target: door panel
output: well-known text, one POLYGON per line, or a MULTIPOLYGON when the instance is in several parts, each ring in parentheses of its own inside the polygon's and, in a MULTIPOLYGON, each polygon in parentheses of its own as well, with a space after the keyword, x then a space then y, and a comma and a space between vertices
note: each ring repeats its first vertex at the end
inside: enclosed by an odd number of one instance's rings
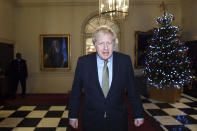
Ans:
POLYGON ((11 89, 11 84, 10 80, 11 80, 9 76, 9 68, 10 64, 13 59, 14 53, 14 49, 13 44, 0 43, 0 66, 1 70, 0 75, 0 98, 4 98, 4 97, 8 96, 11 89))

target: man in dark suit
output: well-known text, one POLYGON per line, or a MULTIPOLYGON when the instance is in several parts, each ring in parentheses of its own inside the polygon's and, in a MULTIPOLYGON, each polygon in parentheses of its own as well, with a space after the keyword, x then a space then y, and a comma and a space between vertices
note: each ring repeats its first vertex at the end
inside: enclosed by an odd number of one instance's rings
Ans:
POLYGON ((84 98, 82 116, 82 125, 83 131, 128 131, 128 114, 126 104, 124 97, 125 93, 125 89, 127 89, 129 101, 132 107, 135 120, 134 121, 134 125, 138 126, 142 125, 144 121, 143 116, 143 110, 141 101, 134 87, 134 78, 131 60, 129 56, 119 53, 113 51, 116 37, 115 33, 110 29, 106 27, 101 27, 97 29, 93 35, 93 42, 95 46, 97 53, 93 53, 89 55, 80 57, 78 61, 75 73, 69 105, 69 121, 70 125, 74 128, 78 128, 78 119, 81 99, 82 87, 84 90, 84 98))
POLYGON ((28 75, 26 61, 23 59, 22 58, 21 54, 19 53, 16 54, 16 59, 12 61, 11 66, 11 70, 13 82, 13 86, 12 91, 13 98, 17 97, 16 96, 17 89, 19 82, 20 81, 22 89, 22 97, 25 97, 26 93, 26 80, 28 75))

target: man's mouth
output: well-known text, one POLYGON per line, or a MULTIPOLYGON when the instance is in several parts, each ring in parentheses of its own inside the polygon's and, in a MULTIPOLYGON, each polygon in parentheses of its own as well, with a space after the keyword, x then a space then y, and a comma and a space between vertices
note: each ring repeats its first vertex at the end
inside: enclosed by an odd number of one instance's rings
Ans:
POLYGON ((104 52, 101 54, 105 55, 109 55, 109 52, 104 52))

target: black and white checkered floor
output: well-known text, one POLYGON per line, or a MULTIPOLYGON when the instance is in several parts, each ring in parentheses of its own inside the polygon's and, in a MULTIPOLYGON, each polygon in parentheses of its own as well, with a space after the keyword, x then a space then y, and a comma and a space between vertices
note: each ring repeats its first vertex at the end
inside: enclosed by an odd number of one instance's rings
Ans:
POLYGON ((142 97, 143 102, 143 106, 145 110, 149 115, 153 117, 153 118, 164 130, 168 131, 197 131, 197 99, 184 94, 182 94, 180 101, 173 104, 166 103, 149 99, 142 97))
POLYGON ((5 106, 0 109, 0 131, 47 131, 66 131, 66 129, 68 126, 68 111, 66 108, 66 106, 5 106))
MULTIPOLYGON (((56 131, 66 131, 68 124, 68 111, 66 106, 1 106, 0 111, 0 131, 56 131)), ((191 97, 184 94, 182 94, 181 100, 175 104, 171 104, 157 101, 143 97, 142 98, 143 102, 143 106, 146 112, 155 119, 155 120, 164 130, 177 131, 197 131, 197 99, 191 97)))

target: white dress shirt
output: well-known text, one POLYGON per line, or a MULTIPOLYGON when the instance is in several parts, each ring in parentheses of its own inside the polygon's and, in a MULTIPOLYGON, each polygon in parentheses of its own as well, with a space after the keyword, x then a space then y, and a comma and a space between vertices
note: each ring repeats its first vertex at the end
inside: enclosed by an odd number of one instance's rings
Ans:
MULTIPOLYGON (((102 86, 102 76, 104 64, 104 60, 99 57, 97 53, 97 67, 98 75, 100 86, 101 88, 102 86)), ((113 65, 113 54, 108 60, 107 67, 108 65, 109 75, 109 88, 110 88, 112 80, 113 65)))

